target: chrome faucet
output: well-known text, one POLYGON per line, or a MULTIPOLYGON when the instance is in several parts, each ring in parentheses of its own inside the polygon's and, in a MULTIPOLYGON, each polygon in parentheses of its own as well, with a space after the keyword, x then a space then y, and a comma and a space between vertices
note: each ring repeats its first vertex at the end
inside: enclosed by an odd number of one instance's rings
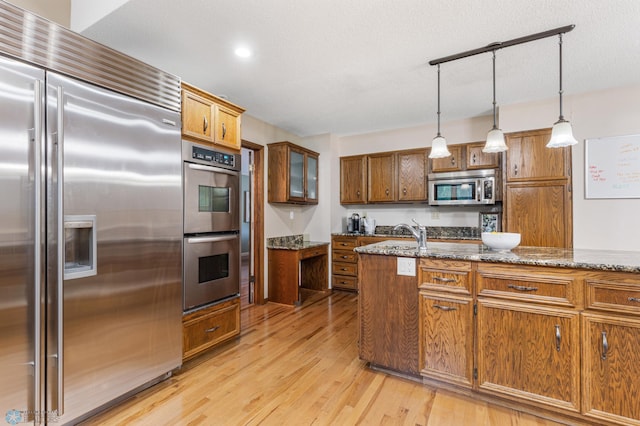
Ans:
POLYGON ((411 220, 416 224, 418 228, 417 230, 413 227, 407 224, 403 223, 396 225, 393 229, 394 232, 402 228, 409 230, 416 239, 417 241, 419 250, 427 250, 427 230, 426 226, 421 225, 414 219, 411 220))

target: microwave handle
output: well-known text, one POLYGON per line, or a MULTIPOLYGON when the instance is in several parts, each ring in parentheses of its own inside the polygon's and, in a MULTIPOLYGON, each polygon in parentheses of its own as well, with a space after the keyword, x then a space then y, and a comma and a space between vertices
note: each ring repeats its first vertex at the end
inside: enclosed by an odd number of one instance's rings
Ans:
POLYGON ((482 192, 482 182, 479 178, 476 182, 476 198, 478 202, 481 202, 482 200, 483 195, 482 192))

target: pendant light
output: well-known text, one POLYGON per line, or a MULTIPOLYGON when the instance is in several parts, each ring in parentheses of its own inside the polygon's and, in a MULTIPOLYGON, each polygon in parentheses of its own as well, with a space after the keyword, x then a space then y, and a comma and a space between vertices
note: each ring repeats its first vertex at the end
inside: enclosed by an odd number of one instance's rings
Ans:
POLYGON ((495 76, 496 72, 495 69, 496 51, 493 49, 493 128, 488 133, 485 145, 482 151, 486 153, 503 152, 508 149, 506 145, 504 135, 501 129, 497 128, 496 117, 496 80, 495 76))
POLYGON ((570 123, 564 119, 562 107, 563 107, 562 98, 563 91, 562 86, 562 32, 559 35, 559 120, 553 125, 551 137, 546 147, 549 148, 557 148, 575 145, 579 142, 574 137, 572 131, 572 127, 570 123))
POLYGON ((452 156, 447 147, 446 139, 441 135, 440 130, 440 64, 438 64, 437 71, 438 90, 437 91, 437 136, 433 139, 430 153, 428 158, 443 158, 452 156))

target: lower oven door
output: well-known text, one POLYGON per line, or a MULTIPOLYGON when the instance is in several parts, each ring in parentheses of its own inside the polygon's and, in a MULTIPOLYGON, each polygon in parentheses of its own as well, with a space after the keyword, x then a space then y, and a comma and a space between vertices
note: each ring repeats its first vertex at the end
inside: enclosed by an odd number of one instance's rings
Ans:
POLYGON ((213 234, 205 236, 184 237, 184 287, 183 308, 187 310, 235 295, 239 294, 240 256, 240 237, 238 233, 231 234, 213 234))

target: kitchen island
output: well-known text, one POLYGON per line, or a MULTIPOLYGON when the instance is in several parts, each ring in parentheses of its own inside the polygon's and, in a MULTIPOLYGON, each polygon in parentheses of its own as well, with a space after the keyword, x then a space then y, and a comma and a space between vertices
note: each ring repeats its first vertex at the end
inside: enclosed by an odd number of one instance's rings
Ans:
POLYGON ((415 241, 389 240, 353 249, 358 253, 360 349, 360 357, 372 366, 482 398, 488 398, 522 410, 563 419, 578 419, 607 424, 640 424, 640 385, 635 378, 640 375, 640 252, 523 247, 505 252, 493 251, 482 245, 447 243, 429 243, 426 251, 418 251, 415 241))

